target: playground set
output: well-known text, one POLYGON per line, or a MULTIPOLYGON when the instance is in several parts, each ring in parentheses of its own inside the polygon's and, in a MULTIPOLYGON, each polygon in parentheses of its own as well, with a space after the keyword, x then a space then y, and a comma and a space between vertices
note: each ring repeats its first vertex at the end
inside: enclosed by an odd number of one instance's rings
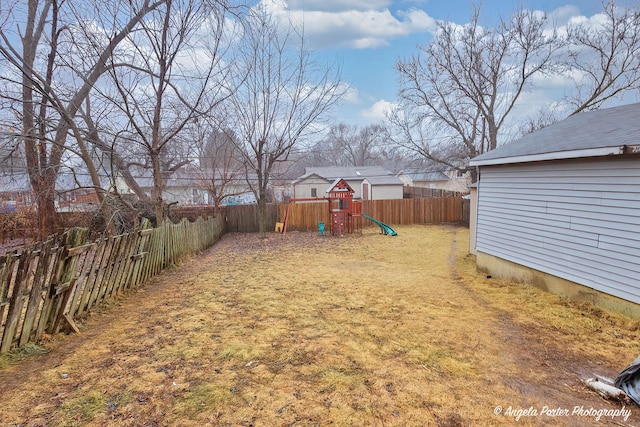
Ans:
MULTIPOLYGON (((343 179, 336 179, 327 190, 328 197, 320 198, 298 198, 290 199, 281 229, 283 235, 286 235, 287 225, 289 214, 289 207, 292 203, 299 202, 322 201, 328 202, 328 208, 330 221, 329 228, 329 233, 334 236, 342 236, 346 233, 362 232, 362 217, 373 222, 380 227, 382 233, 386 235, 396 236, 397 232, 388 225, 369 216, 362 212, 362 202, 357 200, 353 200, 354 189, 343 179)), ((326 225, 322 222, 318 222, 318 230, 320 235, 325 235, 326 225)))

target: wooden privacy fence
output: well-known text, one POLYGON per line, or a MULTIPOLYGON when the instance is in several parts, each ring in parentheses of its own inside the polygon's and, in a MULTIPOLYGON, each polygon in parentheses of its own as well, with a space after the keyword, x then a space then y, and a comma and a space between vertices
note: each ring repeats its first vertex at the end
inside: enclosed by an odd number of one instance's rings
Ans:
POLYGON ((177 263, 181 258, 198 252, 214 244, 225 232, 225 220, 221 217, 205 219, 200 218, 194 222, 184 220, 177 224, 166 221, 156 228, 144 228, 138 231, 117 236, 101 238, 93 242, 86 242, 87 230, 75 228, 20 253, 13 253, 0 257, 0 353, 4 353, 15 347, 39 340, 45 333, 52 334, 57 333, 65 323, 77 332, 74 320, 101 302, 140 285, 163 269, 177 263))
POLYGON ((363 201, 362 212, 384 223, 395 225, 428 224, 453 223, 462 221, 463 216, 462 203, 462 197, 457 197, 427 198, 392 200, 377 200, 363 201))
MULTIPOLYGON (((226 228, 227 232, 258 232, 259 230, 257 211, 257 204, 251 204, 247 205, 240 205, 225 207, 224 210, 224 214, 226 218, 226 228)), ((278 218, 278 205, 274 204, 267 204, 266 208, 267 214, 266 222, 267 226, 267 231, 273 230, 278 218)))
POLYGON ((434 189, 422 187, 407 187, 405 186, 403 190, 405 198, 412 198, 435 197, 451 197, 462 196, 463 194, 459 192, 452 191, 439 189, 434 189))
MULTIPOLYGON (((464 218, 463 203, 461 196, 449 197, 382 200, 366 200, 362 202, 362 212, 384 223, 392 225, 430 224, 462 222, 464 218)), ((319 222, 329 223, 330 219, 327 202, 312 202, 310 203, 297 203, 289 205, 289 212, 287 229, 300 231, 317 230, 319 222)), ((284 204, 279 206, 279 214, 282 222, 288 205, 284 204)), ((375 225, 364 220, 363 225, 375 225)))
POLYGON ((462 202, 462 209, 463 213, 462 222, 468 226, 470 222, 470 199, 468 198, 464 199, 463 197, 462 202))
POLYGON ((284 221, 285 215, 287 210, 287 206, 289 206, 289 211, 287 221, 287 231, 306 231, 318 229, 318 222, 330 223, 329 205, 327 201, 321 201, 319 202, 308 202, 294 203, 289 205, 284 204, 279 205, 279 212, 280 222, 284 221))

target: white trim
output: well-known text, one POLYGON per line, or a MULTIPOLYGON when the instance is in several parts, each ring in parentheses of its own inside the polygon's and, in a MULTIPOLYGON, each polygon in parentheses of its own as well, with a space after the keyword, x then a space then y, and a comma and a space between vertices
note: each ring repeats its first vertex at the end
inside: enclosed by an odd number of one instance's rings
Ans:
POLYGON ((623 154, 625 146, 617 146, 615 147, 610 147, 587 149, 567 151, 553 152, 519 156, 506 157, 483 160, 470 160, 469 166, 482 166, 530 162, 550 160, 569 159, 589 157, 594 157, 623 154))

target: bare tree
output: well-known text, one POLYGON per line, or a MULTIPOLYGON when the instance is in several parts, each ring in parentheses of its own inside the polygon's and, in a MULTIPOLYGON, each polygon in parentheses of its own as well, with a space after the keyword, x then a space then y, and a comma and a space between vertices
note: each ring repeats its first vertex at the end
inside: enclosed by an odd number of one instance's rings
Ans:
POLYGON ((344 145, 351 143, 354 136, 350 133, 354 128, 348 125, 342 123, 337 125, 332 126, 324 137, 320 139, 307 148, 301 158, 305 165, 314 166, 324 166, 328 165, 343 166, 347 163, 344 154, 344 145))
POLYGON ((540 108, 536 114, 525 119, 521 124, 519 128, 519 135, 522 136, 534 132, 550 125, 562 119, 561 118, 558 113, 557 109, 551 108, 540 108))
POLYGON ((463 27, 447 22, 440 22, 438 31, 433 40, 408 59, 398 61, 397 68, 401 80, 400 107, 388 117, 398 130, 395 134, 397 143, 435 161, 457 168, 463 168, 467 159, 497 147, 500 133, 521 95, 529 86, 533 76, 554 70, 554 54, 561 45, 555 34, 546 34, 547 22, 545 17, 530 11, 522 10, 513 14, 510 20, 501 22, 494 28, 482 27, 479 22, 480 10, 475 8, 470 23, 463 27))
POLYGON ((135 152, 135 165, 151 171, 153 182, 151 199, 157 221, 161 220, 167 215, 162 193, 167 180, 175 171, 191 162, 193 145, 187 140, 188 126, 195 121, 210 114, 218 103, 228 95, 224 83, 228 69, 223 60, 225 33, 229 8, 224 0, 166 0, 164 4, 152 13, 149 20, 142 23, 140 31, 131 34, 128 39, 127 61, 111 64, 110 70, 112 82, 118 93, 111 100, 120 107, 127 128, 134 134, 122 142, 135 152), (132 141, 138 148, 130 147, 132 141))
POLYGON ((198 120, 190 133, 191 139, 197 147, 198 153, 198 174, 203 188, 209 195, 210 199, 213 203, 216 211, 219 209, 224 198, 245 193, 250 190, 246 183, 242 158, 238 150, 233 131, 221 131, 198 120))
POLYGON ((262 235, 266 234, 266 214, 267 192, 272 173, 276 165, 287 161, 294 147, 314 128, 314 124, 341 98, 343 91, 336 70, 314 62, 311 53, 305 46, 303 33, 292 27, 278 28, 265 10, 257 6, 250 15, 244 34, 237 47, 239 57, 237 61, 239 68, 230 81, 235 89, 226 106, 225 122, 219 128, 233 130, 245 166, 246 178, 257 199, 259 228, 262 235))
POLYGON ((18 114, 28 173, 38 209, 39 234, 42 239, 55 230, 55 184, 66 150, 70 149, 68 138, 70 133, 77 148, 76 153, 86 161, 99 195, 103 194, 89 155, 75 122, 76 115, 83 101, 107 69, 107 64, 116 47, 138 26, 145 16, 163 4, 165 0, 143 0, 131 2, 115 2, 111 5, 118 15, 110 21, 112 26, 104 29, 101 40, 93 46, 95 55, 84 55, 83 68, 65 69, 72 74, 65 76, 64 85, 58 80, 61 66, 65 61, 64 52, 60 52, 60 38, 66 35, 73 40, 73 29, 86 22, 79 15, 79 10, 99 16, 104 7, 103 3, 83 3, 81 8, 74 1, 54 0, 17 0, 7 7, 13 12, 0 29, 0 54, 11 66, 14 72, 6 78, 7 82, 18 88, 14 93, 6 92, 1 96, 12 101, 18 114), (64 16, 70 22, 60 22, 64 16))
MULTIPOLYGON (((84 108, 80 112, 84 120, 86 128, 84 137, 93 149, 94 157, 100 160, 95 162, 105 171, 105 175, 110 177, 111 181, 112 192, 118 197, 117 179, 122 178, 126 185, 136 196, 139 200, 146 201, 150 198, 140 186, 130 169, 139 157, 138 155, 129 156, 130 151, 118 149, 124 145, 122 140, 127 140, 131 145, 132 141, 128 128, 113 130, 117 125, 106 118, 114 109, 108 109, 97 115, 88 97, 84 108), (96 122, 102 123, 100 130, 96 122), (105 122, 110 122, 106 127, 105 122)), ((120 201, 126 205, 126 201, 120 201)), ((135 210, 131 205, 129 208, 135 210)))
POLYGON ((332 165, 339 166, 357 166, 380 165, 390 163, 395 163, 400 160, 397 151, 397 147, 389 144, 388 132, 385 126, 377 124, 369 125, 361 128, 355 125, 351 125, 341 123, 331 126, 326 136, 320 140, 310 148, 308 154, 310 163, 316 166, 332 165))
POLYGON ((637 91, 640 87, 640 10, 628 7, 618 8, 614 0, 603 5, 603 11, 596 23, 581 21, 570 23, 567 28, 569 43, 569 52, 566 65, 577 76, 575 93, 568 98, 573 108, 573 114, 586 110, 593 110, 598 108, 607 100, 618 97, 629 91, 637 91))

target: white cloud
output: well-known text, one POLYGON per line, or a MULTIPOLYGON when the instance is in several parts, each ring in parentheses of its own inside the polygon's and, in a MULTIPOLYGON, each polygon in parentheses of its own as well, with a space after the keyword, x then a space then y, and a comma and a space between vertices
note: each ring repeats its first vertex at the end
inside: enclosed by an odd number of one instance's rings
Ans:
POLYGON ((560 74, 545 75, 541 74, 535 74, 530 81, 534 87, 540 90, 554 90, 565 89, 574 85, 576 80, 579 80, 582 76, 578 71, 572 70, 566 70, 560 74))
POLYGON ((342 101, 349 104, 358 104, 360 101, 360 95, 358 89, 353 86, 343 83, 343 87, 345 95, 343 96, 342 101))
POLYGON ((560 25, 564 24, 570 20, 571 18, 580 14, 579 9, 575 6, 570 5, 566 5, 558 8, 550 12, 548 15, 550 21, 560 25))
POLYGON ((304 9, 309 10, 324 11, 333 12, 355 10, 365 10, 378 9, 387 7, 394 2, 391 0, 288 0, 287 5, 290 10, 300 10, 304 9))
POLYGON ((366 119, 373 121, 382 121, 386 118, 386 114, 392 110, 396 104, 395 102, 390 102, 383 99, 376 102, 367 109, 361 111, 361 116, 366 119))
MULTIPOLYGON (((362 49, 379 47, 388 45, 392 39, 409 35, 413 33, 432 32, 436 30, 436 21, 423 10, 413 8, 403 11, 398 11, 395 17, 387 7, 388 1, 376 0, 371 2, 357 1, 340 2, 341 7, 332 6, 339 2, 335 0, 329 0, 327 7, 312 8, 318 1, 304 2, 305 10, 291 7, 286 3, 272 0, 261 0, 261 6, 266 8, 282 25, 286 25, 290 22, 304 27, 305 35, 315 48, 341 47, 362 49), (365 3, 368 7, 362 7, 365 3)), ((303 4, 298 0, 289 3, 303 4)))
POLYGON ((558 25, 558 32, 562 35, 566 35, 568 27, 575 26, 581 26, 595 30, 599 30, 607 23, 608 19, 607 15, 601 12, 593 14, 590 17, 580 14, 578 8, 567 6, 566 7, 557 9, 552 12, 551 15, 555 20, 558 25))
POLYGON ((350 46, 357 49, 361 49, 376 48, 386 46, 389 44, 387 40, 383 38, 369 37, 365 38, 362 38, 349 41, 350 46))
POLYGON ((569 19, 569 24, 578 25, 585 25, 597 28, 605 25, 609 18, 603 13, 599 13, 595 14, 588 18, 582 15, 578 16, 574 16, 569 19))

